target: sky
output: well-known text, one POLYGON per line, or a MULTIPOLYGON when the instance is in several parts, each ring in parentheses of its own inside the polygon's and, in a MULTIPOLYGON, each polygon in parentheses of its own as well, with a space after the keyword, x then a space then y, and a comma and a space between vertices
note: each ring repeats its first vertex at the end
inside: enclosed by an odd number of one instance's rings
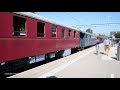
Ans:
POLYGON ((78 27, 80 30, 87 31, 85 30, 89 28, 93 30, 93 33, 100 34, 102 34, 109 35, 111 31, 120 31, 120 24, 118 25, 98 25, 92 26, 94 25, 88 26, 84 26, 84 25, 97 24, 112 23, 120 23, 120 12, 35 12, 35 13, 45 17, 56 21, 60 23, 74 27, 78 27), (83 26, 79 26, 79 25, 83 25, 83 26))

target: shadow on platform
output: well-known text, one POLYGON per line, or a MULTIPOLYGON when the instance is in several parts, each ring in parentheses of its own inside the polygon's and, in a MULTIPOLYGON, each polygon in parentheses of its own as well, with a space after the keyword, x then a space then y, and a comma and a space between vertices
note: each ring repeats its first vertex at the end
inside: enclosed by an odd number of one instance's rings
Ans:
MULTIPOLYGON (((99 54, 105 54, 103 52, 99 52, 99 54)), ((93 53, 96 54, 97 56, 97 53, 93 53)))
POLYGON ((116 57, 110 57, 113 58, 114 60, 118 60, 117 59, 116 57))
POLYGON ((58 78, 55 76, 48 76, 50 77, 45 77, 48 78, 58 78))
POLYGON ((105 54, 102 52, 100 52, 100 54, 105 54))

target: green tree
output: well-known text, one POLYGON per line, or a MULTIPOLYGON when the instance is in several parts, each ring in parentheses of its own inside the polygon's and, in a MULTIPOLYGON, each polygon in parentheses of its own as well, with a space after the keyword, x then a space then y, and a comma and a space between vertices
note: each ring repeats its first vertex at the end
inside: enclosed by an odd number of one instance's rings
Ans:
POLYGON ((100 37, 104 39, 106 38, 106 35, 104 34, 99 34, 98 37, 100 37))
POLYGON ((115 38, 120 38, 120 32, 116 33, 115 34, 115 38))
POLYGON ((93 30, 89 28, 90 29, 88 29, 85 31, 92 34, 93 32, 93 30))

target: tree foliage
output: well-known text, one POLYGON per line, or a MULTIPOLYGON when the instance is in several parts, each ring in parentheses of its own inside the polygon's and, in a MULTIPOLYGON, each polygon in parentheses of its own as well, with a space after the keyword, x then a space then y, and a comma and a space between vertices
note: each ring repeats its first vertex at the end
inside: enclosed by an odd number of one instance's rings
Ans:
POLYGON ((90 29, 88 29, 85 31, 92 34, 93 32, 93 30, 89 28, 90 29))
POLYGON ((116 32, 118 33, 115 33, 115 38, 120 38, 120 32, 116 32))
POLYGON ((106 35, 104 34, 99 34, 98 37, 100 37, 104 39, 106 38, 106 35))

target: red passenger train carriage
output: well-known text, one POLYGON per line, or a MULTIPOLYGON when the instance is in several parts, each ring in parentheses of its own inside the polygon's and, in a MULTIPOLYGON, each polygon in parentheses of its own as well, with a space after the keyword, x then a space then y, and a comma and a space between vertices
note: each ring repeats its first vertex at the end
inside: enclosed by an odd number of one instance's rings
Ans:
POLYGON ((32 58, 31 60, 38 58, 43 58, 42 61, 48 55, 49 57, 53 57, 57 54, 58 55, 67 56, 62 54, 66 52, 67 51, 69 51, 70 54, 72 50, 79 47, 80 41, 79 31, 75 30, 75 29, 58 23, 49 19, 47 19, 36 14, 28 12, 0 12, 0 60, 1 66, 4 65, 5 65, 5 63, 9 61, 13 61, 24 58, 28 58, 28 57, 32 58))

